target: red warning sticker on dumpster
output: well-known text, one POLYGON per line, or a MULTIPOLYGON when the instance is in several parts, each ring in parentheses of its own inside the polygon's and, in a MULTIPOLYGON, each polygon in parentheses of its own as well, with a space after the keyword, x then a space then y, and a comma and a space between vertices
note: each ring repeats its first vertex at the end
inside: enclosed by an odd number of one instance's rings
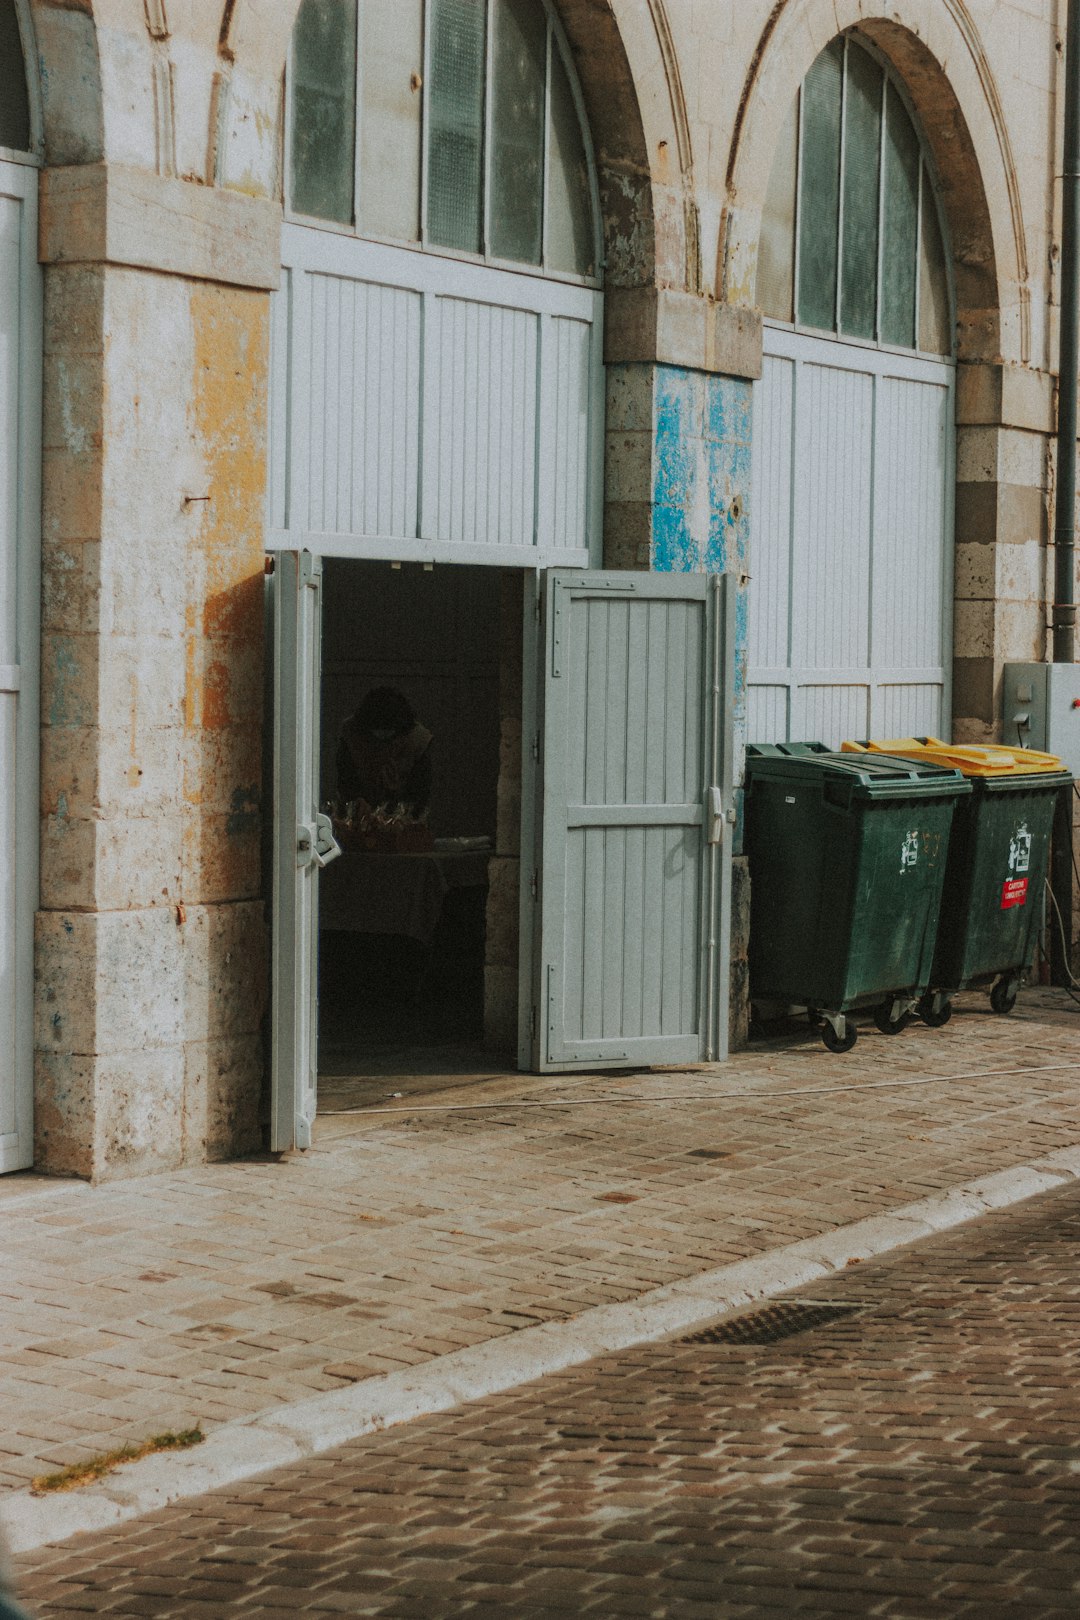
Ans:
POLYGON ((1026 904, 1028 884, 1028 878, 1007 879, 1003 885, 1002 890, 1001 909, 1007 909, 1026 904))

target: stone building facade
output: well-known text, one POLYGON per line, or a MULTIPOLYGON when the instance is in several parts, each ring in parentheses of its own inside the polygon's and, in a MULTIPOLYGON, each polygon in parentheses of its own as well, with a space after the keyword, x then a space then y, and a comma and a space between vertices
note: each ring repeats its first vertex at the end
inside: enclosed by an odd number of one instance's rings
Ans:
MULTIPOLYGON (((33 937, 33 1132, 22 1109, 23 1160, 51 1173, 98 1177, 143 1173, 254 1150, 263 1139, 270 969, 262 835, 267 791, 264 592, 268 520, 273 300, 281 295, 288 108, 284 82, 297 0, 8 0, 20 26, 28 87, 29 141, 0 155, 32 171, 37 183, 40 295, 40 874, 33 937)), ((959 740, 998 738, 1003 663, 1046 658, 1055 410, 1064 0, 554 0, 595 155, 603 255, 603 565, 610 569, 728 571, 738 578, 736 719, 743 726, 758 518, 753 497, 754 402, 767 344, 757 265, 780 131, 817 59, 838 36, 853 38, 898 86, 925 148, 941 212, 953 305, 955 462, 948 468, 951 727, 959 740)), ((493 896, 517 885, 516 820, 506 758, 493 896)), ((489 982, 511 981, 516 944, 493 897, 489 982)), ((736 1026, 745 995, 745 883, 736 880, 732 974, 736 1026)), ((503 713, 503 755, 521 747, 510 710, 503 713)), ((503 649, 504 690, 520 678, 503 649)))

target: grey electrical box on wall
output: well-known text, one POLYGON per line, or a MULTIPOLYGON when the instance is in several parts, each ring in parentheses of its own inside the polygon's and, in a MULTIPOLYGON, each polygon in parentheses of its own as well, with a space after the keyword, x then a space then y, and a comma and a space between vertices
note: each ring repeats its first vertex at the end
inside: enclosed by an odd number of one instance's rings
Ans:
POLYGON ((1018 663, 1004 666, 1004 695, 1003 740, 1006 745, 1027 747, 1060 756, 1064 766, 1075 776, 1080 775, 1080 664, 1018 663))

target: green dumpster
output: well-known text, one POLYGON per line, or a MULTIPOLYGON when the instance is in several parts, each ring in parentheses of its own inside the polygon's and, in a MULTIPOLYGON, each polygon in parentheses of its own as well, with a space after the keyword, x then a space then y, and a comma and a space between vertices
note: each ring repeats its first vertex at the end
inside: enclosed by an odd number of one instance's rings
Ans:
POLYGON ((890 1035, 904 1029, 930 982, 951 823, 956 802, 972 792, 960 771, 940 764, 830 751, 821 743, 752 745, 747 749, 745 821, 751 883, 750 980, 752 998, 805 1006, 830 1051, 848 1051, 857 1039, 852 1010, 872 1006, 877 1027, 890 1035))
POLYGON ((1074 780, 1056 756, 1025 749, 986 745, 949 745, 935 738, 911 738, 843 746, 845 750, 869 748, 874 756, 903 756, 954 765, 971 781, 972 796, 958 804, 952 827, 937 944, 929 985, 917 1010, 926 1023, 940 1027, 950 1018, 952 996, 959 990, 989 984, 992 1010, 1004 1014, 1012 1010, 1022 977, 1031 967, 1040 926, 1056 793, 1074 780))

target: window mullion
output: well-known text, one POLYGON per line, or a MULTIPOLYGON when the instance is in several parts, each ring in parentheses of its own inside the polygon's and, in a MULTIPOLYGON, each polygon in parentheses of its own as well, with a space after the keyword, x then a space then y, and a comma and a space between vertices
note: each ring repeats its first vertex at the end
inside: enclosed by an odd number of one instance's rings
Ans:
POLYGON ((792 263, 792 315, 794 324, 800 324, 801 214, 803 161, 803 129, 804 97, 802 84, 800 85, 797 102, 796 128, 795 202, 793 212, 794 245, 792 263))
POLYGON ((361 135, 363 111, 362 95, 364 70, 362 49, 364 10, 367 0, 358 0, 355 19, 356 33, 355 37, 356 67, 354 90, 354 127, 352 225, 358 233, 361 229, 361 180, 362 140, 361 135))
POLYGON ((548 201, 549 173, 551 158, 551 88, 554 40, 554 25, 549 11, 547 17, 545 66, 543 155, 541 181, 541 217, 542 221, 541 240, 541 266, 546 272, 548 264, 548 238, 549 216, 548 201))
POLYGON ((485 258, 490 258, 490 218, 493 124, 494 10, 495 0, 486 0, 485 70, 483 92, 483 135, 481 157, 481 252, 485 258))
POLYGON ((841 97, 839 147, 836 270, 836 281, 834 305, 834 331, 839 335, 842 330, 841 322, 843 291, 843 268, 845 199, 848 62, 849 41, 845 37, 841 82, 841 97))
POLYGON ((920 153, 918 189, 916 211, 915 252, 915 303, 914 326, 914 346, 917 351, 921 348, 921 286, 923 206, 924 188, 926 181, 926 164, 920 153))
POLYGON ((431 15, 433 0, 424 0, 423 15, 421 108, 421 121, 420 140, 421 144, 420 179, 420 212, 419 227, 421 248, 426 248, 428 243, 429 141, 430 137, 429 92, 431 73, 430 53, 432 32, 431 15))
POLYGON ((887 101, 890 75, 886 71, 882 76, 880 120, 878 245, 876 275, 875 316, 875 341, 882 342, 883 272, 885 246, 886 190, 887 101))

